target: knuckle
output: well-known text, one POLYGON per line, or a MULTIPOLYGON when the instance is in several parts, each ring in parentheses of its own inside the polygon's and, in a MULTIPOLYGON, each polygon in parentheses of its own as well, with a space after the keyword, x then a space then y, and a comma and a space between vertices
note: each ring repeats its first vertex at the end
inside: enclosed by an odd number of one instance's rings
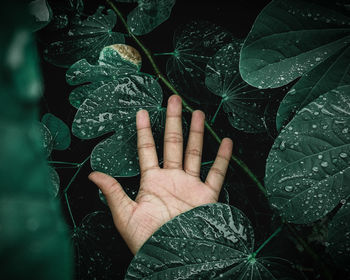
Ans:
POLYGON ((223 160, 227 162, 231 161, 230 160, 230 159, 226 157, 219 154, 218 153, 217 158, 218 158, 223 160))
POLYGON ((169 169, 182 169, 182 163, 177 161, 164 160, 163 167, 169 169))
POLYGON ((188 156, 193 155, 191 156, 201 157, 202 155, 201 150, 200 150, 196 148, 190 148, 186 150, 186 155, 188 156))
POLYGON ((164 138, 164 142, 167 143, 175 143, 173 144, 183 143, 183 138, 181 133, 175 132, 168 132, 166 136, 164 138))
POLYGON ((186 169, 185 172, 190 175, 194 177, 199 177, 200 173, 200 172, 190 169, 186 169))
POLYGON ((145 142, 147 143, 138 144, 137 149, 138 147, 138 150, 150 148, 154 148, 155 146, 156 145, 152 142, 145 142))
POLYGON ((224 173, 221 169, 214 167, 213 168, 212 166, 211 171, 217 175, 219 175, 219 176, 224 178, 225 176, 225 171, 224 173))

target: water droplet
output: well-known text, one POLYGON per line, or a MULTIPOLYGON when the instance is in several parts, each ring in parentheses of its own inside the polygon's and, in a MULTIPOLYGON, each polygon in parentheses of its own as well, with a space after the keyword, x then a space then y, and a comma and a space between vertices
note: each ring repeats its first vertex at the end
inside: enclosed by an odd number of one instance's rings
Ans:
POLYGON ((323 167, 328 167, 328 162, 324 161, 323 163, 322 161, 320 165, 323 167))
POLYGON ((316 166, 311 169, 315 172, 317 172, 319 170, 318 167, 316 167, 316 166))
POLYGON ((342 199, 341 198, 340 203, 344 205, 346 203, 346 199, 342 199))
POLYGON ((284 151, 286 148, 286 142, 283 140, 280 144, 279 148, 280 148, 281 151, 284 151))
POLYGON ((318 159, 322 159, 323 157, 323 155, 318 155, 318 159))
POLYGON ((343 152, 338 155, 342 158, 346 158, 348 156, 347 153, 343 152))
POLYGON ((289 186, 285 186, 285 191, 289 192, 293 191, 294 187, 293 189, 293 186, 287 185, 289 186))

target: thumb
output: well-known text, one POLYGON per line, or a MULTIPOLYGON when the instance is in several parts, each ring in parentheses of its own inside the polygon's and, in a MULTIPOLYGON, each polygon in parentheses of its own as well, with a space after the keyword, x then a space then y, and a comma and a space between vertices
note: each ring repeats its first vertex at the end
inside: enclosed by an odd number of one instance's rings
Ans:
POLYGON ((121 185, 112 177, 104 173, 94 171, 88 176, 89 180, 90 180, 96 184, 105 196, 112 214, 114 222, 116 226, 119 230, 127 223, 131 215, 136 204, 124 191, 121 185))

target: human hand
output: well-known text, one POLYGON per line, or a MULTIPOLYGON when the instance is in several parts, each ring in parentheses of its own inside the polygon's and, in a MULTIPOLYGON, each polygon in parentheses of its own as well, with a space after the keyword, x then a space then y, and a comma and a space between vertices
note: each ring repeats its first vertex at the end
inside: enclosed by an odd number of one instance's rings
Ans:
POLYGON ((182 108, 181 98, 174 95, 169 98, 168 102, 164 140, 164 159, 163 168, 159 167, 155 145, 151 130, 148 112, 142 109, 136 115, 137 141, 141 177, 140 188, 135 201, 131 200, 117 181, 112 177, 100 172, 92 172, 89 177, 101 190, 106 198, 112 214, 115 225, 133 254, 137 252, 147 239, 161 226, 176 216, 191 209, 204 204, 217 202, 232 152, 232 141, 228 138, 223 139, 214 162, 204 183, 199 179, 200 171, 204 129, 204 113, 200 111, 193 111, 190 130, 183 167, 183 144, 181 112, 182 108))

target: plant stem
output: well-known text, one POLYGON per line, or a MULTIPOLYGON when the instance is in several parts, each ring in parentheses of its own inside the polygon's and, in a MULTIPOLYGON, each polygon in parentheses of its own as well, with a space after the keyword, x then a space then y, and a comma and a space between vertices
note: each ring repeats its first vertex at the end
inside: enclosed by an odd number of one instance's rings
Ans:
POLYGON ((71 209, 68 197, 68 192, 69 188, 77 176, 81 169, 88 160, 90 158, 90 154, 83 162, 77 164, 77 168, 78 168, 67 185, 63 192, 64 194, 65 199, 70 216, 74 227, 74 229, 76 229, 76 225, 71 209))
POLYGON ((68 210, 73 224, 74 229, 76 229, 77 226, 76 225, 75 220, 72 213, 70 205, 68 198, 68 196, 67 192, 64 192, 64 194, 68 210))
MULTIPOLYGON (((126 21, 121 13, 111 0, 105 0, 111 7, 117 15, 123 24, 128 33, 134 40, 143 51, 151 64, 155 72, 157 77, 169 88, 171 92, 181 97, 183 106, 187 111, 191 113, 194 111, 187 103, 184 99, 169 81, 165 77, 161 72, 159 68, 155 62, 151 53, 142 43, 131 31, 126 21)), ((234 155, 230 158, 243 169, 246 173, 257 185, 260 190, 266 195, 266 190, 263 185, 255 175, 248 167, 245 163, 234 155)), ((215 139, 220 144, 222 140, 220 138, 213 129, 206 119, 204 124, 206 128, 215 139)))
POLYGON ((203 166, 214 163, 214 160, 211 161, 203 162, 202 161, 201 166, 203 166))
POLYGON ((281 225, 273 232, 275 233, 272 233, 270 237, 263 242, 263 244, 261 244, 259 248, 253 253, 254 257, 263 249, 266 245, 267 244, 280 232, 281 232, 282 228, 283 225, 281 225))
POLYGON ((171 55, 175 55, 175 52, 164 52, 162 53, 154 53, 153 56, 160 56, 171 55))
POLYGON ((220 109, 221 108, 224 101, 224 98, 222 98, 218 107, 211 121, 210 122, 211 125, 213 125, 215 121, 217 115, 220 109))
POLYGON ((49 164, 59 164, 72 165, 77 166, 81 163, 66 162, 58 161, 48 161, 49 164))

